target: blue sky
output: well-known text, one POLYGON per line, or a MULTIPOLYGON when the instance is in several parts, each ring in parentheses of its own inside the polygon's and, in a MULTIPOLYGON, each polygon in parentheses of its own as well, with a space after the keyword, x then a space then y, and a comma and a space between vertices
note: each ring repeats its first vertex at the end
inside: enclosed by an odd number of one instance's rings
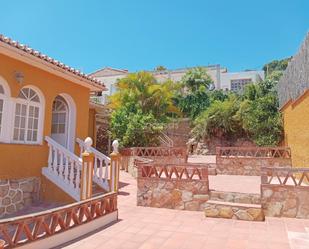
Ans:
POLYGON ((192 66, 214 64, 220 64, 227 67, 232 71, 248 69, 259 69, 268 61, 285 57, 295 54, 309 29, 309 0, 222 0, 218 1, 198 0, 111 0, 65 0, 9 1, 1 0, 0 29, 1 33, 41 51, 58 60, 89 73, 106 66, 128 69, 132 71, 145 69, 150 70, 159 64, 171 69, 192 66))

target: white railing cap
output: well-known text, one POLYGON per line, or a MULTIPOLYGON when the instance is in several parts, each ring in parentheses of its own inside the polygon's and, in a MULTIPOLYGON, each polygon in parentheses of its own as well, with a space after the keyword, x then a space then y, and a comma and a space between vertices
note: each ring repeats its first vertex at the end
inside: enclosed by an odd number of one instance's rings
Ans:
POLYGON ((113 150, 114 153, 118 153, 119 151, 118 152, 119 144, 118 140, 114 140, 112 144, 113 150))
POLYGON ((91 137, 87 137, 84 142, 85 148, 85 152, 86 152, 90 153, 91 151, 91 147, 93 143, 93 141, 91 137))

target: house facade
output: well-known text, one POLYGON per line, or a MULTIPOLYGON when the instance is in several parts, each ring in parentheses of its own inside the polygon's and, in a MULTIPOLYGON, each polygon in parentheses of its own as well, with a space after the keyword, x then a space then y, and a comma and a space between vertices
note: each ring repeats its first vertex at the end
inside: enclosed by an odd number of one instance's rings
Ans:
MULTIPOLYGON (((7 199, 21 190, 39 188, 36 193, 46 199, 54 197, 60 201, 67 201, 73 199, 61 192, 57 186, 42 176, 42 168, 47 166, 50 154, 63 153, 52 151, 47 141, 47 137, 65 152, 75 154, 79 153, 76 139, 84 139, 91 134, 95 141, 94 127, 96 108, 89 103, 90 93, 105 90, 105 86, 101 82, 32 49, 1 35, 0 40, 0 153, 1 157, 0 166, 0 200, 7 200, 2 202, 8 203, 10 211, 22 208, 26 201, 18 199, 19 206, 7 199), (30 184, 19 189, 11 192, 12 184, 18 187, 22 183, 27 182, 28 178, 39 184, 35 186, 30 184)), ((0 201, 0 214, 5 212, 6 206, 0 201)))
POLYGON ((309 117, 309 46, 309 33, 308 33, 297 54, 292 58, 278 84, 279 103, 282 113, 283 113, 285 142, 291 149, 292 153, 292 160, 293 166, 300 167, 308 167, 309 159, 309 131, 308 127, 309 117))
MULTIPOLYGON (((222 67, 219 65, 204 66, 207 72, 212 79, 214 84, 215 89, 229 90, 234 91, 238 91, 242 89, 246 84, 260 82, 258 81, 264 80, 264 71, 259 71, 251 70, 239 72, 228 72, 227 68, 222 67)), ((106 85, 107 91, 102 92, 101 96, 93 97, 97 103, 102 103, 104 104, 108 102, 108 96, 109 96, 116 92, 116 82, 120 79, 126 77, 130 72, 127 70, 118 69, 107 67, 94 72, 90 75, 102 81, 106 85)), ((171 80, 175 82, 179 82, 182 78, 191 68, 183 68, 181 69, 170 70, 156 71, 150 71, 157 80, 159 82, 163 82, 167 80, 171 80)))

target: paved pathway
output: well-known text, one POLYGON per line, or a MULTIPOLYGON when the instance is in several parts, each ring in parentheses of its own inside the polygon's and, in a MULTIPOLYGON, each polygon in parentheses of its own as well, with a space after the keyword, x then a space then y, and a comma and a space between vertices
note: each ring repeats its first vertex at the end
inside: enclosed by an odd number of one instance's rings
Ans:
POLYGON ((278 218, 267 218, 265 222, 252 222, 210 218, 205 218, 202 212, 172 210, 167 209, 136 207, 136 180, 126 173, 121 172, 121 181, 123 186, 121 189, 119 197, 119 221, 115 224, 67 244, 64 248, 85 249, 99 248, 114 249, 123 248, 128 249, 132 248, 147 249, 186 249, 184 248, 197 249, 201 248, 208 249, 309 249, 309 230, 305 231, 309 226, 309 220, 278 218))

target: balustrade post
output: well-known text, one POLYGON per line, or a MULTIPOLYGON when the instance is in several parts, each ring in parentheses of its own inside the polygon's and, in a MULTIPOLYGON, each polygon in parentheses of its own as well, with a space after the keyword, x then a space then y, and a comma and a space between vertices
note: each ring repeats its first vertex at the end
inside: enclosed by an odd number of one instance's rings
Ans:
POLYGON ((119 145, 118 140, 114 140, 112 144, 113 150, 113 151, 110 155, 110 160, 111 158, 110 165, 110 191, 118 192, 119 183, 119 179, 120 163, 121 156, 118 150, 119 145))
POLYGON ((5 241, 1 239, 0 240, 0 249, 4 249, 5 243, 5 241))
POLYGON ((92 185, 93 171, 94 159, 94 155, 90 150, 90 148, 92 144, 92 139, 88 136, 85 140, 85 150, 82 154, 82 161, 81 180, 81 184, 80 195, 81 195, 80 199, 83 200, 88 199, 92 197, 92 185))

